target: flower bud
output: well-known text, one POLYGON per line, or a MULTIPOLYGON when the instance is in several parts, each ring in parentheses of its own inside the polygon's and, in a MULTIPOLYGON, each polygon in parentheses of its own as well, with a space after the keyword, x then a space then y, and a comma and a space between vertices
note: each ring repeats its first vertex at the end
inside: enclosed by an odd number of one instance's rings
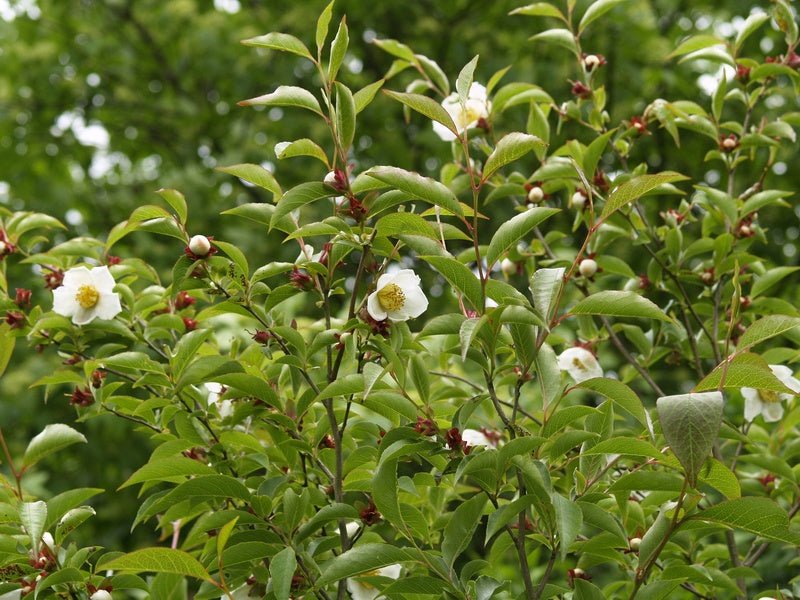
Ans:
POLYGON ((508 278, 518 273, 519 269, 517 263, 505 257, 501 262, 501 270, 504 276, 508 278))
POLYGON ((642 541, 640 537, 635 537, 630 539, 629 544, 630 549, 634 551, 638 551, 640 547, 642 541))
POLYGON ((587 199, 586 195, 582 191, 578 190, 570 197, 569 207, 578 211, 583 210, 587 199))
POLYGON ((596 261, 590 258, 586 258, 581 261, 579 265, 579 272, 583 277, 590 278, 594 276, 598 269, 598 265, 596 261))
POLYGON ((108 591, 103 589, 99 589, 90 596, 90 600, 112 600, 112 595, 108 591))
POLYGON ((600 65, 600 60, 597 56, 593 54, 589 54, 584 58, 583 63, 586 70, 589 71, 593 70, 596 67, 600 65))
POLYGON ((17 306, 21 308, 30 304, 32 291, 28 289, 20 288, 16 288, 15 293, 15 298, 14 302, 17 306))
POLYGON ((203 235, 195 235, 190 240, 188 247, 192 254, 198 257, 204 257, 208 255, 211 249, 211 244, 208 238, 203 235))
POLYGON ((25 325, 25 316, 22 312, 18 311, 7 311, 5 318, 5 322, 9 325, 10 328, 17 329, 22 329, 25 325))
POLYGON ((187 332, 193 331, 197 328, 198 324, 197 320, 187 317, 183 317, 182 320, 185 328, 187 332))
POLYGON ((588 99, 592 94, 592 90, 581 82, 575 82, 571 89, 572 94, 582 99, 588 99))
POLYGON ((541 202, 545 199, 545 194, 542 188, 538 186, 533 186, 528 192, 527 198, 529 202, 533 204, 537 204, 541 202))

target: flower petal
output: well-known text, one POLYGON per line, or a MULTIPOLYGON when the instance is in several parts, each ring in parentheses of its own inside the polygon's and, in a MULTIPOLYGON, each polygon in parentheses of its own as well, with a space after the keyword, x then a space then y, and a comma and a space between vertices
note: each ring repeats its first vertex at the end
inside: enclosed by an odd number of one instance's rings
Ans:
POLYGON ((434 121, 432 124, 433 131, 438 137, 444 141, 452 141, 456 139, 456 135, 448 128, 440 123, 434 121))
POLYGON ((93 308, 95 309, 97 318, 105 320, 111 320, 122 311, 119 294, 113 293, 101 293, 97 305, 93 308))
POLYGON ((603 377, 603 371, 597 360, 593 354, 584 348, 578 347, 573 347, 566 350, 559 355, 557 360, 560 369, 567 372, 577 383, 590 379, 599 377, 603 377))
POLYGON ((69 288, 76 290, 82 285, 90 285, 94 284, 94 280, 89 269, 84 266, 80 266, 69 269, 65 272, 63 280, 63 286, 69 288))
POLYGON ((347 578, 347 588, 351 596, 352 600, 373 600, 378 597, 379 593, 380 593, 378 589, 372 587, 368 587, 351 578, 347 578))
POLYGON ((480 100, 485 102, 487 98, 487 90, 485 86, 477 82, 473 82, 470 87, 468 91, 468 99, 475 99, 480 100))
POLYGON ((763 403, 762 414, 764 418, 765 422, 776 422, 782 419, 784 412, 783 404, 780 402, 771 402, 767 403, 763 403))
POLYGON ((398 579, 400 575, 403 567, 399 564, 393 564, 380 568, 378 571, 380 576, 387 577, 394 579, 398 579))
POLYGON ((407 269, 403 269, 393 274, 393 282, 399 286, 405 291, 411 287, 419 286, 421 280, 419 276, 415 274, 413 270, 407 269))
POLYGON ((386 319, 388 315, 381 305, 377 295, 377 291, 371 294, 368 298, 367 305, 367 311, 370 316, 377 321, 381 321, 386 319))
POLYGON ((378 279, 376 286, 376 291, 380 291, 382 288, 391 283, 394 283, 396 273, 383 273, 378 279))
POLYGON ((94 285, 100 293, 108 293, 112 292, 115 285, 114 279, 107 266, 94 267, 90 272, 94 285))
POLYGON ((73 316, 80 306, 76 299, 76 289, 62 286, 53 291, 53 311, 61 315, 68 317, 73 316))
POLYGON ((485 434, 478 430, 470 429, 464 429, 461 434, 462 440, 470 446, 480 446, 490 448, 494 447, 485 434))
POLYGON ((408 318, 415 318, 421 315, 428 307, 429 301, 419 286, 404 289, 405 300, 403 306, 399 311, 408 318))
POLYGON ((740 390, 745 401, 744 410, 744 417, 746 421, 751 422, 761 413, 763 404, 759 397, 757 389, 744 387, 740 390))
POLYGON ((72 322, 77 325, 83 325, 87 324, 93 320, 97 316, 95 307, 90 308, 86 309, 80 306, 78 306, 72 317, 72 322))

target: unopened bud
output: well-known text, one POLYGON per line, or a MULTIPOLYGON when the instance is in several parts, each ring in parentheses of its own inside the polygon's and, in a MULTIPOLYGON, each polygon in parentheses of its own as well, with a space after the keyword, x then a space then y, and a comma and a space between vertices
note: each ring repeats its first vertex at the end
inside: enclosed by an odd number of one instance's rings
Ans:
POLYGON ((324 176, 323 183, 331 187, 337 187, 337 179, 335 171, 330 171, 324 176))
POLYGON ((600 60, 595 54, 590 54, 585 57, 583 62, 585 67, 587 71, 590 71, 600 64, 600 60))
POLYGON ((545 194, 542 188, 538 186, 535 186, 530 189, 528 193, 527 198, 530 203, 537 204, 541 202, 545 198, 545 194))
POLYGON ((584 206, 587 199, 586 195, 582 191, 577 191, 570 197, 569 207, 578 210, 582 210, 584 206))
POLYGON ((501 270, 503 274, 506 278, 510 277, 518 273, 518 264, 508 258, 504 258, 501 262, 501 270))
POLYGON ((207 256, 211 249, 211 244, 208 238, 203 235, 196 235, 191 238, 188 246, 190 251, 195 255, 200 257, 207 256))
POLYGON ((590 258, 582 260, 579 265, 579 272, 583 277, 590 278, 595 275, 598 269, 598 265, 596 261, 590 258))
POLYGON ((107 590, 99 589, 90 596, 90 600, 112 600, 112 596, 107 590))
POLYGON ((635 537, 630 539, 629 544, 630 549, 634 551, 638 551, 640 547, 642 541, 640 537, 635 537))

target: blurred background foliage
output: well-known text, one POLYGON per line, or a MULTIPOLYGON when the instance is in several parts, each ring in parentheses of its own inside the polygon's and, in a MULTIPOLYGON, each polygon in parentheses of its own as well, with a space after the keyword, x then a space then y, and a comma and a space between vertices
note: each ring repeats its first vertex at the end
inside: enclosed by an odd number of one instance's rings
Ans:
MULTIPOLYGON (((102 236, 140 204, 159 203, 153 191, 167 186, 181 190, 190 202, 190 230, 234 242, 246 251, 253 264, 294 259, 298 249, 234 217, 218 217, 221 211, 243 203, 271 200, 262 192, 213 169, 218 166, 254 161, 273 169, 284 189, 325 175, 323 165, 306 157, 277 162, 273 149, 277 142, 307 137, 330 144, 325 127, 302 111, 262 110, 238 107, 235 102, 270 92, 282 83, 318 88, 310 63, 292 55, 252 50, 237 42, 270 31, 290 32, 312 46, 315 21, 326 0, 0 0, 0 203, 9 209, 43 211, 64 220, 70 228, 57 242, 75 235, 102 236)), ((576 78, 576 63, 563 50, 527 41, 530 36, 556 24, 544 19, 508 15, 522 0, 386 0, 379 2, 338 0, 335 15, 346 14, 352 38, 341 78, 354 90, 383 77, 393 60, 369 41, 376 38, 395 38, 437 61, 452 80, 476 53, 481 57, 475 80, 485 82, 496 70, 512 65, 503 82, 522 81, 540 84, 559 103, 571 98, 569 78, 576 78)), ((697 32, 733 36, 754 3, 737 0, 631 0, 588 30, 582 42, 585 52, 605 54, 608 62, 601 75, 606 86, 612 125, 639 113, 655 98, 693 100, 707 107, 720 65, 700 61, 680 64, 667 57, 682 39, 697 32)), ((123 420, 103 418, 81 425, 91 443, 40 467, 38 476, 27 480, 47 495, 83 485, 114 490, 150 453, 123 420)), ((380 95, 358 118, 356 173, 374 164, 392 164, 435 176, 451 151, 418 116, 403 127, 400 105, 380 95)), ((18 347, 10 370, 0 383, 0 422, 10 433, 12 452, 19 455, 29 439, 47 423, 73 421, 75 413, 63 396, 54 395, 43 408, 43 388, 28 388, 32 381, 54 369, 58 358, 18 347)), ((723 177, 715 163, 702 163, 710 141, 686 132, 678 149, 662 129, 640 140, 631 154, 631 165, 646 161, 654 171, 667 166, 714 185, 723 177)), ((99 517, 80 531, 87 540, 123 550, 152 540, 153 533, 143 528, 127 533, 137 501, 131 489, 102 495, 95 503, 99 517)), ((166 274, 182 251, 176 241, 137 232, 115 247, 115 254, 141 257, 166 274)), ((772 259, 781 264, 796 263, 797 216, 787 211, 776 211, 776 221, 761 223, 770 229, 772 259)), ((780 33, 766 26, 748 40, 743 55, 759 59, 784 51, 780 33)), ((765 185, 785 189, 797 188, 798 154, 784 151, 765 185)), ((22 267, 9 272, 10 287, 35 287, 34 294, 45 294, 39 280, 22 267)), ((504 114, 497 130, 525 130, 525 107, 504 114)), ((786 96, 771 99, 773 108, 796 111, 797 97, 788 86, 786 96)), ((404 73, 387 83, 386 88, 404 90, 412 75, 404 73)), ((568 125, 551 145, 586 133, 568 125)), ((636 273, 636 255, 628 257, 636 273)))

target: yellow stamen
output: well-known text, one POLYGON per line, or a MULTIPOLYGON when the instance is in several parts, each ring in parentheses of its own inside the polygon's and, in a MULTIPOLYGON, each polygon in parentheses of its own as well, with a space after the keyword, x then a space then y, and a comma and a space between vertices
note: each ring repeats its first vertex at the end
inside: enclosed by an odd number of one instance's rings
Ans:
POLYGON ((92 285, 85 284, 79 287, 78 291, 75 298, 82 308, 89 309, 93 307, 98 303, 100 295, 97 289, 92 285))
POLYGON ((581 371, 588 371, 588 367, 578 358, 576 357, 572 359, 572 363, 574 367, 581 371))
POLYGON ((777 403, 781 401, 781 395, 777 392, 769 390, 758 390, 758 395, 761 401, 765 403, 777 403))
MULTIPOLYGON (((380 569, 374 569, 376 570, 369 571, 361 574, 359 577, 376 577, 380 576, 380 569)), ((374 586, 364 581, 357 582, 362 586, 368 589, 375 589, 374 586)))
POLYGON ((402 308, 405 302, 405 295, 401 288, 396 284, 392 283, 385 286, 377 292, 378 299, 382 307, 387 311, 396 311, 402 308))
POLYGON ((481 111, 470 106, 467 106, 457 117, 457 124, 460 128, 464 128, 471 123, 475 122, 479 120, 481 116, 481 111))

